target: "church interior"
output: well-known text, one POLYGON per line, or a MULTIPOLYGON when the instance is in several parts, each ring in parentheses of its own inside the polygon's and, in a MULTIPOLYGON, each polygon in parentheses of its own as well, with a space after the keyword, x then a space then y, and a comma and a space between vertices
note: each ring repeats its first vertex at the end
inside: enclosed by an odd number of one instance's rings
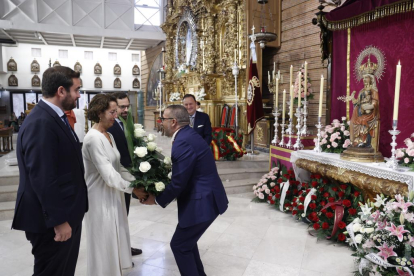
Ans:
MULTIPOLYGON (((42 99, 42 75, 49 67, 66 66, 81 74, 80 96, 73 111, 76 117, 73 129, 81 143, 94 124, 87 117, 88 105, 96 95, 122 91, 128 95, 133 122, 142 125, 148 135, 156 136, 155 141, 163 150, 161 155, 170 156, 172 149, 171 139, 164 134, 163 113, 169 105, 182 105, 185 94, 191 94, 200 105, 197 110, 209 115, 212 129, 210 148, 229 201, 228 210, 215 220, 197 243, 207 275, 227 276, 290 275, 300 276, 391 275, 414 275, 414 124, 411 120, 414 97, 410 95, 414 88, 414 33, 414 0, 10 0, 0 0, 0 274, 6 276, 33 275, 33 258, 30 245, 23 232, 11 229, 20 177, 16 155, 19 130, 42 99)), ((164 210, 158 206, 147 206, 132 198, 128 218, 131 246, 142 249, 142 254, 132 257, 135 266, 122 275, 181 275, 169 245, 177 224, 177 204, 172 203, 164 210)), ((86 235, 82 235, 75 276, 88 275, 86 235)))

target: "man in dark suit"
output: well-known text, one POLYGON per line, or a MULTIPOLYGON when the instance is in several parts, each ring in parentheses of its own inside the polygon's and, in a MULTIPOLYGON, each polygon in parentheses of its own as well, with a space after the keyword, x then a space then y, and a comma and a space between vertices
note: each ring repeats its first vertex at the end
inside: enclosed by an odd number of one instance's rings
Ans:
POLYGON ((186 94, 183 98, 183 104, 185 108, 186 108, 190 118, 190 126, 206 141, 209 146, 212 139, 212 131, 210 119, 208 114, 202 112, 196 111, 197 108, 195 96, 191 94, 186 94))
MULTIPOLYGON (((122 117, 125 121, 127 119, 130 106, 130 102, 128 97, 126 93, 120 91, 113 94, 117 101, 117 112, 118 118, 114 119, 117 121, 108 130, 109 133, 111 133, 115 141, 117 148, 120 153, 121 159, 120 161, 123 167, 130 168, 132 164, 131 156, 130 156, 124 130, 124 126, 122 122, 118 117, 122 117)), ((131 194, 125 192, 125 199, 127 214, 129 214, 129 210, 131 197, 131 194)), ((131 248, 131 252, 132 256, 138 255, 142 254, 142 250, 135 248, 131 248)))
POLYGON ((222 183, 217 171, 215 161, 209 146, 200 139, 197 139, 198 135, 192 128, 188 126, 189 122, 188 114, 185 108, 179 105, 173 105, 166 108, 163 115, 162 122, 166 136, 172 137, 172 173, 171 182, 161 194, 155 198, 151 193, 144 204, 157 204, 164 208, 176 198, 178 207, 178 224, 170 244, 172 250, 181 274, 188 276, 206 275, 198 251, 197 242, 207 229, 219 215, 224 213, 228 206, 228 200, 222 183))
POLYGON ((88 209, 87 187, 84 178, 84 167, 78 138, 69 123, 64 113, 76 107, 76 102, 79 97, 80 81, 78 73, 67 67, 58 66, 47 69, 43 74, 42 89, 42 99, 25 120, 19 132, 16 152, 20 174, 19 185, 12 228, 25 231, 26 237, 31 243, 33 247, 32 252, 34 256, 34 275, 74 275, 78 256, 80 242, 83 216, 88 209))

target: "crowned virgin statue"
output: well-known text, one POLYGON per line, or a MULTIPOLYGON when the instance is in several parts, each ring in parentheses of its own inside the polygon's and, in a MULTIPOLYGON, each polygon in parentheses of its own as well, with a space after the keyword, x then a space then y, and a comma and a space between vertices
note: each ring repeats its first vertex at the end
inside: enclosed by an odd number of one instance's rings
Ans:
POLYGON ((362 162, 383 162, 383 155, 378 150, 380 124, 379 93, 376 84, 375 74, 378 69, 378 64, 371 62, 370 56, 368 56, 368 61, 364 64, 358 66, 358 72, 361 77, 364 86, 359 92, 357 98, 355 98, 356 91, 353 92, 351 96, 346 99, 352 102, 353 106, 353 110, 350 125, 350 133, 351 145, 341 154, 341 158, 346 160, 362 162))

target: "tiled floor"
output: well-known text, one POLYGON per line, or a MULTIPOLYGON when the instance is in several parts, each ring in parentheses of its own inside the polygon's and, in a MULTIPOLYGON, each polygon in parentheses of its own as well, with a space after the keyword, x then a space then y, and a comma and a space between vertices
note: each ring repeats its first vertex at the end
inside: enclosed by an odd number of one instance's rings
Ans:
MULTIPOLYGON (((333 276, 352 275, 354 265, 350 250, 346 247, 331 243, 327 241, 318 241, 307 233, 307 227, 304 223, 296 222, 289 214, 284 214, 265 204, 251 203, 252 194, 229 195, 230 202, 228 211, 217 219, 207 231, 199 242, 200 253, 208 276, 275 276, 280 275, 299 276, 333 276)), ((143 249, 143 255, 132 258, 135 264, 135 268, 124 275, 130 276, 168 276, 179 275, 169 244, 177 222, 176 204, 171 204, 165 210, 158 206, 143 206, 135 201, 130 212, 129 218, 132 246, 143 249)), ((30 252, 31 246, 26 240, 23 232, 10 230, 11 221, 0 221, 0 275, 5 276, 24 276, 31 275, 33 258, 30 252)), ((76 275, 86 275, 86 247, 85 236, 83 236, 81 246, 76 275)))

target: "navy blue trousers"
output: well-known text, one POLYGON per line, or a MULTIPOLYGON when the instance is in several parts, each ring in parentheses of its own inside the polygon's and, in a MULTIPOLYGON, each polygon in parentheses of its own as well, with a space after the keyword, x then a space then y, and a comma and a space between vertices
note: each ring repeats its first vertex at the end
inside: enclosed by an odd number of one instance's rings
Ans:
POLYGON ((176 261, 177 265, 182 276, 206 276, 202 262, 199 253, 197 243, 200 238, 217 217, 212 220, 198 224, 189 227, 183 228, 178 225, 171 241, 170 245, 176 261))

